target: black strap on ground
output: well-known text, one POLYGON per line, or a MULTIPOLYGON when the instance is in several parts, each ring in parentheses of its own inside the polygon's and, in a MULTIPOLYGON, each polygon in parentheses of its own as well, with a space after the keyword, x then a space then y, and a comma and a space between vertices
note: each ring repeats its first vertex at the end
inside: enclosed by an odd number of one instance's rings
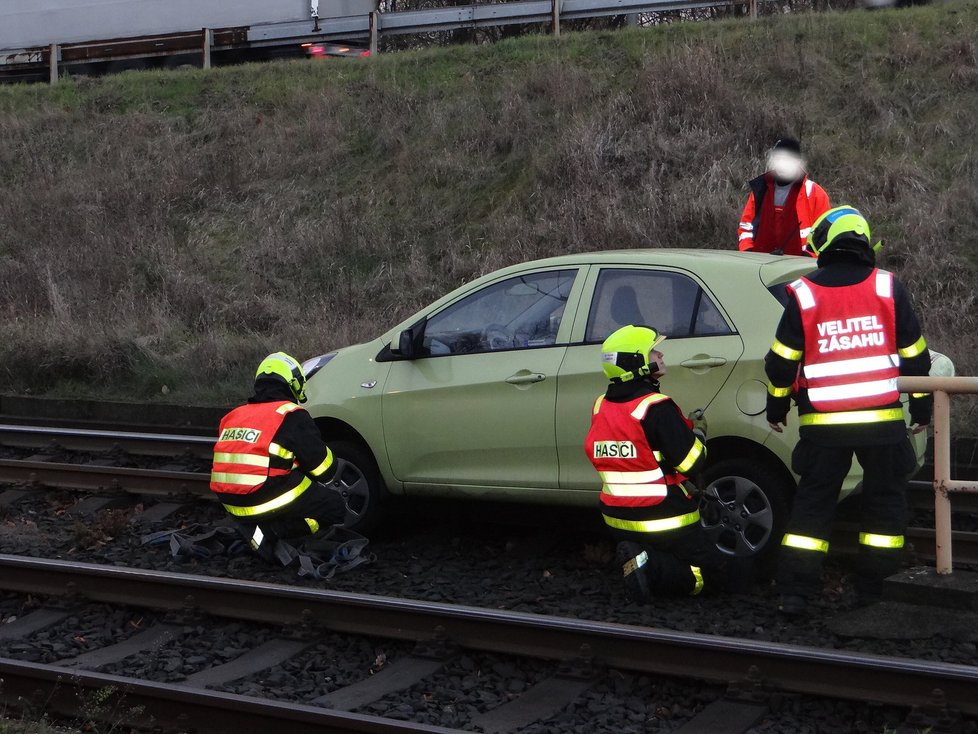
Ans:
MULTIPOLYGON (((375 555, 365 552, 370 540, 354 531, 340 526, 332 526, 293 544, 266 534, 257 553, 267 560, 280 563, 284 568, 296 564, 298 576, 327 580, 375 560, 375 555)), ((195 557, 208 558, 215 555, 250 552, 248 534, 242 529, 229 526, 205 527, 198 524, 184 528, 159 531, 142 536, 142 545, 155 545, 168 544, 172 557, 195 557)))

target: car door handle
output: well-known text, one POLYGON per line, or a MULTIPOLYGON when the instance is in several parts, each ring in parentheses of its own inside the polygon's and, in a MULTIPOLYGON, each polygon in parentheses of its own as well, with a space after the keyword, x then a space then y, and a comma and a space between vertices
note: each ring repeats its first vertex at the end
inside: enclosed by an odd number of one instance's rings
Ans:
POLYGON ((680 363, 683 367, 692 369, 703 368, 708 368, 719 367, 725 365, 727 361, 725 358, 717 357, 704 357, 702 358, 694 358, 686 360, 680 363))
POLYGON ((546 379, 546 375, 541 373, 530 373, 527 371, 521 371, 511 376, 505 380, 507 383, 515 385, 525 385, 540 382, 546 379))

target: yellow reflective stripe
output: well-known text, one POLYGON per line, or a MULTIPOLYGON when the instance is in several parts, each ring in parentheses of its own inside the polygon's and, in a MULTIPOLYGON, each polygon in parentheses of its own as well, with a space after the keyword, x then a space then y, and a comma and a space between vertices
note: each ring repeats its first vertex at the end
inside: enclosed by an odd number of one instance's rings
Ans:
POLYGON ((670 399, 669 397, 663 394, 655 394, 647 397, 641 401, 631 413, 632 417, 639 420, 643 419, 649 407, 654 404, 670 399))
POLYGON ((615 471, 599 471, 599 475, 603 482, 608 483, 635 484, 656 482, 657 480, 662 479, 664 475, 661 469, 646 471, 623 472, 615 471))
POLYGON ((925 339, 922 335, 915 343, 907 347, 898 350, 899 355, 904 358, 912 358, 922 353, 927 347, 925 339))
POLYGON ((904 419, 903 408, 889 408, 891 409, 870 410, 828 413, 811 413, 800 416, 799 421, 800 425, 838 425, 892 421, 904 419))
POLYGON ((603 493, 614 496, 637 497, 666 497, 668 493, 668 487, 664 484, 625 484, 605 483, 602 488, 603 493))
POLYGON ((924 398, 931 394, 929 393, 913 393, 910 395, 914 398, 924 398))
POLYGON ((792 387, 776 387, 772 384, 768 384, 768 394, 776 398, 790 397, 792 391, 792 387))
POLYGON ((689 594, 693 596, 700 594, 704 586, 704 582, 701 570, 699 567, 693 566, 689 566, 693 574, 695 582, 693 590, 689 594))
POLYGON ((241 464, 266 468, 269 466, 269 459, 265 457, 242 453, 237 453, 215 452, 213 456, 214 463, 224 463, 241 464))
POLYGON ((333 455, 327 446, 327 453, 325 458, 322 463, 310 471, 308 472, 311 476, 318 477, 327 471, 333 465, 333 455))
POLYGON ((269 454, 286 460, 290 460, 294 459, 294 453, 274 442, 269 445, 269 454))
POLYGON ((793 349, 784 344, 777 339, 775 339, 771 346, 771 351, 785 359, 791 361, 800 361, 803 356, 803 351, 799 350, 793 349))
POLYGON ((605 523, 611 527, 623 530, 637 532, 661 532, 681 528, 699 521, 701 513, 697 510, 690 513, 679 516, 655 520, 637 521, 625 520, 604 515, 605 523))
POLYGON ((320 527, 318 521, 313 518, 304 518, 306 523, 309 528, 311 534, 317 533, 320 527))
POLYGON ((827 553, 829 546, 828 541, 812 537, 790 534, 785 534, 782 545, 799 549, 827 553))
POLYGON ((211 472, 211 482, 227 484, 233 484, 250 487, 254 487, 259 485, 266 481, 266 477, 253 475, 225 472, 211 472))
POLYGON ((881 548, 889 548, 896 549, 903 548, 905 540, 903 535, 886 535, 867 533, 859 533, 859 544, 881 548))
POLYGON ((593 415, 597 415, 599 411, 601 405, 604 399, 604 396, 599 396, 595 401, 593 408, 593 415))
POLYGON ((705 448, 699 438, 696 438, 690 450, 682 462, 675 467, 677 472, 684 473, 691 469, 702 453, 704 452, 705 448))
POLYGON ((293 411, 302 407, 294 403, 287 403, 276 409, 276 412, 283 415, 293 411))
POLYGON ((308 489, 312 483, 308 477, 304 477, 298 486, 273 499, 256 506, 248 507, 243 507, 225 504, 224 507, 231 514, 238 516, 251 516, 266 513, 278 509, 287 505, 296 499, 308 489))

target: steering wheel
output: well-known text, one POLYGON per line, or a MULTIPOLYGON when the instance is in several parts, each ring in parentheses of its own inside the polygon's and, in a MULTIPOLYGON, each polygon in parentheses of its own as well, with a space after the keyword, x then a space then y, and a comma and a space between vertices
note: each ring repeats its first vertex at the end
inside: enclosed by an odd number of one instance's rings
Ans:
POLYGON ((483 346, 491 351, 506 349, 514 347, 514 342, 513 335, 501 324, 494 323, 486 326, 482 333, 481 340, 483 346))

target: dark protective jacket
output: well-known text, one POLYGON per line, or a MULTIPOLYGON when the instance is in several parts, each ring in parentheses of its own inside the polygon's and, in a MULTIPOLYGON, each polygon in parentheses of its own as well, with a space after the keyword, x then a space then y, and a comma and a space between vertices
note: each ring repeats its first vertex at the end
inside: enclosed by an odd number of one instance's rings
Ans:
POLYGON ((682 483, 686 476, 700 472, 705 462, 706 449, 674 401, 661 393, 657 382, 647 378, 610 385, 605 395, 596 402, 591 427, 584 446, 588 456, 605 481, 601 497, 602 512, 607 525, 622 530, 636 532, 655 532, 677 529, 683 526, 660 521, 669 518, 686 518, 690 523, 695 522, 696 503, 682 483), (611 447, 628 443, 634 446, 626 451, 618 450, 611 453, 635 453, 633 461, 607 456, 611 447), (643 475, 661 477, 647 482, 636 482, 639 495, 630 499, 627 484, 643 475))
POLYGON ((307 411, 292 402, 292 394, 288 387, 274 380, 259 380, 256 384, 256 392, 245 405, 230 412, 222 422, 221 434, 215 448, 215 456, 211 486, 229 513, 243 519, 265 518, 287 513, 288 507, 311 486, 313 481, 328 483, 336 472, 332 454, 323 441, 319 429, 307 411), (263 436, 248 435, 249 430, 266 432, 263 436), (256 477, 256 473, 265 473, 264 478, 256 477))
MULTIPOLYGON (((788 300, 771 349, 765 357, 765 368, 770 383, 767 401, 767 420, 772 423, 784 423, 789 410, 793 388, 798 387, 795 396, 800 417, 815 413, 805 385, 798 383, 799 369, 804 366, 806 338, 801 308, 793 295, 788 300)), ((892 304, 896 335, 896 345, 900 360, 899 375, 927 375, 930 367, 930 355, 908 295, 899 280, 894 277, 892 281, 892 304)), ((903 419, 842 424, 800 425, 801 436, 823 445, 866 445, 894 443, 907 436, 903 419)), ((829 250, 819 258, 819 269, 807 277, 809 281, 825 289, 844 288, 864 283, 874 272, 872 255, 829 250)), ((925 424, 930 422, 932 399, 931 395, 913 395, 910 399, 910 416, 913 423, 925 424)), ((900 408, 899 399, 878 408, 900 408)))

